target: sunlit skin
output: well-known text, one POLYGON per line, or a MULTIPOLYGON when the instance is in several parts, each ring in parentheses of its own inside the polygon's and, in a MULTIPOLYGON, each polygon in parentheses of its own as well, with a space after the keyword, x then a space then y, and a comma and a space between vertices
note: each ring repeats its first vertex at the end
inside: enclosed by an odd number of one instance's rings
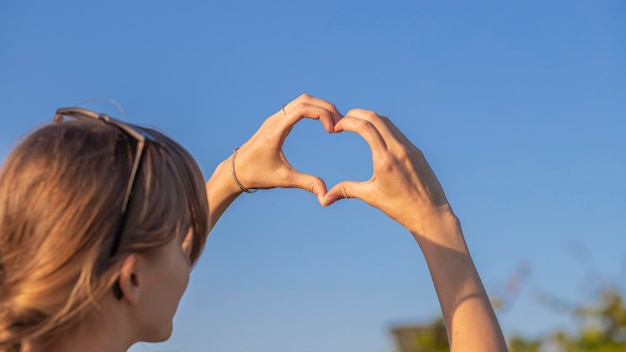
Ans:
MULTIPOLYGON (((410 142, 389 119, 367 110, 353 109, 343 115, 329 102, 307 95, 302 95, 268 118, 252 138, 242 145, 237 154, 236 162, 237 176, 246 188, 298 187, 313 193, 324 207, 344 198, 358 198, 379 209, 405 227, 417 241, 426 259, 440 303, 447 328, 452 351, 506 351, 507 347, 497 320, 465 242, 460 224, 447 200, 440 184, 421 151, 410 142), (325 183, 319 177, 300 173, 291 166, 282 152, 282 145, 289 131, 302 117, 319 119, 328 133, 356 132, 370 145, 374 170, 371 178, 364 182, 343 181, 327 191, 325 183)), ((219 164, 207 185, 212 227, 226 209, 242 191, 233 183, 229 171, 230 158, 219 164)))
MULTIPOLYGON (((420 150, 411 143, 387 118, 368 110, 354 109, 343 115, 330 102, 307 95, 302 95, 265 120, 257 132, 240 147, 234 164, 239 182, 249 189, 300 188, 312 193, 323 207, 345 198, 357 198, 382 211, 405 227, 418 243, 428 264, 444 317, 452 351, 507 351, 503 335, 466 245, 459 221, 453 212, 437 179, 420 150), (327 190, 324 181, 317 176, 300 173, 289 164, 282 150, 283 143, 294 125, 304 118, 319 120, 328 133, 354 132, 359 134, 370 146, 373 164, 373 176, 366 182, 343 181, 327 190)), ((149 256, 133 254, 124 259, 119 271, 122 300, 117 300, 112 293, 103 299, 100 313, 81 328, 53 346, 55 351, 125 351, 136 341, 162 341, 170 336, 172 329, 172 319, 189 280, 189 245, 194 234, 190 232, 179 237, 149 256)), ((231 156, 218 165, 206 185, 211 229, 227 208, 243 192, 231 177, 230 166, 233 161, 231 156)), ((48 351, 50 347, 28 342, 26 351, 48 351)))
POLYGON ((41 344, 35 341, 26 341, 23 348, 24 352, 47 351, 125 351, 134 343, 138 341, 158 342, 163 341, 170 337, 173 327, 173 318, 181 298, 188 284, 190 271, 190 246, 193 233, 189 231, 148 255, 133 254, 124 259, 120 271, 120 287, 124 295, 122 300, 118 300, 111 294, 101 301, 102 310, 86 321, 79 330, 72 333, 62 340, 50 345, 41 344))

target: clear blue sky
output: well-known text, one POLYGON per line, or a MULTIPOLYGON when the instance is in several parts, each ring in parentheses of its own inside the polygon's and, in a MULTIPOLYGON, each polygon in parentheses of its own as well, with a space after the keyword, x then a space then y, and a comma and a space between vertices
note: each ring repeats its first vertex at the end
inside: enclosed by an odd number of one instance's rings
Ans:
MULTIPOLYGON (((440 2, 426 1, 141 1, 2 1, 0 7, 0 156, 3 160, 19 139, 38 125, 51 119, 56 108, 99 97, 113 98, 124 106, 128 120, 158 127, 188 147, 208 177, 215 166, 253 133, 262 120, 303 91, 333 101, 343 113, 353 107, 369 108, 391 117, 429 158, 463 224, 467 239, 488 292, 501 293, 512 273, 525 262, 532 269, 512 307, 498 314, 505 333, 541 334, 556 326, 568 326, 569 319, 537 304, 537 292, 546 292, 578 303, 588 299, 597 283, 610 279, 626 284, 626 42, 626 3, 619 1, 440 2)), ((216 226, 176 316, 174 337, 163 345, 136 345, 131 351, 249 351, 298 352, 330 351, 379 352, 392 350, 387 328, 396 323, 428 321, 440 311, 419 247, 401 227, 356 200, 345 200, 329 208, 321 208, 311 194, 295 190, 276 190, 241 196, 216 226)), ((295 166, 323 177, 329 186, 343 178, 368 179, 372 168, 367 145, 354 134, 327 135, 316 121, 304 121, 295 128, 284 149, 295 166)), ((98 102, 87 107, 119 115, 114 107, 98 102)))

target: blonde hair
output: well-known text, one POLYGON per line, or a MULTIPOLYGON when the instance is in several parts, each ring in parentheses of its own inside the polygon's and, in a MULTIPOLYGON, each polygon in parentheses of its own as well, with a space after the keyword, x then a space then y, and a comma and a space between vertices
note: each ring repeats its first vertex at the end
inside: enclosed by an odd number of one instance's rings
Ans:
POLYGON ((97 302, 106 294, 112 294, 112 287, 117 279, 116 272, 123 258, 131 253, 147 253, 192 230, 194 235, 191 251, 191 262, 196 262, 202 250, 209 230, 208 209, 203 176, 195 161, 183 147, 157 131, 144 128, 156 141, 146 141, 143 158, 128 208, 124 228, 116 254, 111 256, 112 243, 120 222, 122 202, 132 169, 136 144, 132 138, 115 126, 97 121, 70 120, 66 122, 46 125, 33 132, 18 145, 8 157, 0 172, 0 351, 19 351, 23 340, 53 341, 73 329, 98 308, 97 302))

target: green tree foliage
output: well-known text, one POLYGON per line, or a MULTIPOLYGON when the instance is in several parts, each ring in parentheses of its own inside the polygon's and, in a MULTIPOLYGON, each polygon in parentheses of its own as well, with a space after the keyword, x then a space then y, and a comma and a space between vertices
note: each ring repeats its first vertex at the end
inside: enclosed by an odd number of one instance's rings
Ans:
POLYGON ((573 333, 562 330, 553 331, 542 338, 532 339, 519 336, 510 336, 509 341, 510 352, 538 352, 545 351, 570 352, 626 352, 626 303, 624 292, 613 286, 605 286, 600 289, 595 300, 589 304, 585 304, 575 307, 568 312, 576 324, 576 329, 573 333))
MULTIPOLYGON (((575 331, 556 330, 538 338, 531 338, 518 335, 509 335, 508 340, 509 352, 626 352, 626 297, 623 291, 611 285, 607 285, 600 288, 591 303, 572 306, 551 298, 550 305, 562 312, 570 315, 575 324, 575 331)), ((449 351, 448 343, 442 318, 437 318, 429 324, 399 327, 392 330, 397 342, 397 350, 401 352, 438 352, 449 351)))
POLYGON ((391 329, 391 333, 395 338, 398 350, 402 352, 445 352, 449 351, 449 347, 446 329, 443 318, 439 317, 428 324, 418 325, 399 326, 391 329))

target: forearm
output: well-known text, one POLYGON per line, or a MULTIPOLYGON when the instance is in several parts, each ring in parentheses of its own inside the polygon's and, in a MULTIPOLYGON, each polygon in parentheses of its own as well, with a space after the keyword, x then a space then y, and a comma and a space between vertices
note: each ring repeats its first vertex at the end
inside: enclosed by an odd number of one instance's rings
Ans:
POLYGON ((430 229, 434 231, 446 232, 435 234, 422 234, 412 231, 422 250, 426 259, 440 303, 447 328, 451 352, 468 351, 486 352, 507 351, 506 344, 494 312, 464 240, 461 227, 453 216, 441 225, 430 229), (430 239, 437 238, 437 242, 430 239))
POLYGON ((212 229, 224 212, 243 191, 233 181, 230 169, 230 160, 233 156, 231 155, 230 157, 219 164, 214 171, 210 178, 207 182, 206 187, 209 209, 210 230, 212 229))
POLYGON ((335 126, 334 132, 351 131, 359 133, 371 148, 374 172, 367 182, 341 181, 325 194, 322 204, 328 206, 339 199, 358 198, 377 208, 407 228, 413 235, 421 247, 428 265, 444 316, 452 352, 502 352, 507 350, 499 325, 467 248, 458 220, 451 210, 441 186, 423 154, 388 118, 366 110, 352 108, 335 126))

